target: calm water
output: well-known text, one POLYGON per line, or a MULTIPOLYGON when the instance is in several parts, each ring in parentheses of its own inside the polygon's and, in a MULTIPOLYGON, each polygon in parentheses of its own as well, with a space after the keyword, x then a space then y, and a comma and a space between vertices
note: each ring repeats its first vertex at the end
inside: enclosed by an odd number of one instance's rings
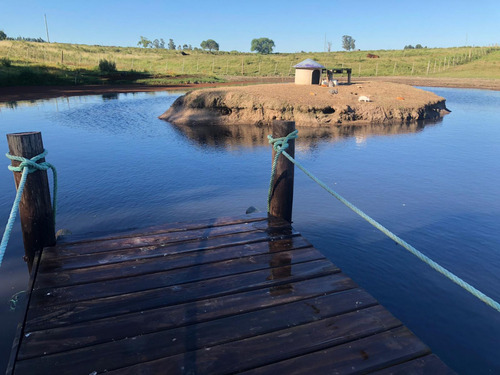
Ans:
MULTIPOLYGON (((83 236, 177 221, 243 214, 250 205, 265 210, 271 152, 264 140, 267 130, 241 127, 206 129, 178 128, 158 119, 179 94, 149 93, 78 97, 0 107, 0 150, 7 151, 5 133, 39 130, 49 151, 47 159, 57 167, 60 175, 60 189, 57 228, 67 228, 77 235, 83 236)), ((445 97, 452 112, 439 123, 422 126, 373 127, 339 132, 300 131, 296 157, 338 192, 414 246, 496 300, 500 297, 500 92, 430 88, 433 92, 445 97)), ((461 374, 500 374, 500 314, 448 281, 363 221, 297 171, 294 210, 294 227, 407 325, 449 365, 461 374)), ((24 263, 20 226, 17 222, 0 273, 0 321, 2 336, 0 343, 0 372, 6 366, 13 336, 23 308, 22 294, 16 311, 10 311, 9 299, 27 286, 27 269, 24 263)), ((15 194, 12 175, 7 169, 8 159, 0 170, 0 225, 3 230, 15 194)))

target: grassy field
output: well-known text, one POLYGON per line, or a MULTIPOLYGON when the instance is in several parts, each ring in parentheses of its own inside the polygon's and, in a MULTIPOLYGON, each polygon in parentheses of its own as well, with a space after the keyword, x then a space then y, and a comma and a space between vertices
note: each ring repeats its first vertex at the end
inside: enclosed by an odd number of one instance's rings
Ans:
POLYGON ((293 76, 294 72, 293 65, 307 58, 312 58, 327 67, 351 67, 355 76, 408 76, 500 79, 500 47, 471 47, 368 51, 300 53, 261 55, 250 53, 187 51, 174 51, 163 49, 150 49, 127 47, 111 47, 50 43, 39 43, 20 41, 0 41, 0 86, 21 85, 120 83, 137 83, 159 85, 182 83, 222 81, 237 76, 273 76, 284 77, 293 76), (103 73, 98 70, 98 63, 103 59, 115 62, 118 73, 103 73), (367 54, 379 55, 379 58, 368 58, 367 54))

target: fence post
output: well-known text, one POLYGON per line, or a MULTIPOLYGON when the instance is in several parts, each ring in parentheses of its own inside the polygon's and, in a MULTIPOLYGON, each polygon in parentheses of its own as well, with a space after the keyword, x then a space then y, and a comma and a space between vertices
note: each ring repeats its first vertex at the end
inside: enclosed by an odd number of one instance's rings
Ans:
MULTIPOLYGON (((294 164, 289 161, 286 157, 280 156, 277 160, 276 171, 272 185, 271 195, 269 207, 269 214, 283 219, 291 223, 292 219, 293 194, 294 182, 294 164)), ((285 137, 295 130, 295 121, 274 121, 273 124, 272 134, 273 138, 285 137)), ((295 139, 288 140, 289 147, 285 150, 290 156, 295 157, 295 139)), ((273 148, 272 157, 273 161, 276 153, 273 148)))
MULTIPOLYGON (((49 185, 46 171, 36 171, 28 175, 19 206, 19 210, 26 258, 30 269, 36 252, 47 246, 53 246, 55 243, 55 232, 52 207, 50 197, 49 185)), ((40 132, 27 132, 25 133, 19 133, 7 134, 7 138, 9 149, 9 153, 14 156, 20 156, 28 159, 40 154, 44 151, 42 139, 40 132)), ((20 182, 22 173, 17 172, 13 172, 16 188, 17 189, 20 182)), ((12 161, 12 166, 17 166, 21 163, 17 161, 12 161)), ((44 162, 46 159, 42 159, 38 162, 44 162)))

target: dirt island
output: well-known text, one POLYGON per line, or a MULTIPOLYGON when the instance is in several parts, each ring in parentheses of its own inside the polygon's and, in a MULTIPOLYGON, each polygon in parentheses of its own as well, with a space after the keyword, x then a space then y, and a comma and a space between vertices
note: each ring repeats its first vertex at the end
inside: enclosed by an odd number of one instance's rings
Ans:
POLYGON ((270 125, 273 120, 294 120, 298 126, 321 127, 336 126, 346 124, 383 124, 406 123, 422 120, 436 120, 449 113, 445 105, 445 99, 432 93, 403 84, 387 82, 374 82, 367 81, 358 84, 342 85, 334 87, 324 87, 316 85, 297 85, 289 83, 203 89, 192 91, 178 98, 173 104, 160 118, 174 124, 192 125, 201 124, 227 125, 234 124, 270 125))

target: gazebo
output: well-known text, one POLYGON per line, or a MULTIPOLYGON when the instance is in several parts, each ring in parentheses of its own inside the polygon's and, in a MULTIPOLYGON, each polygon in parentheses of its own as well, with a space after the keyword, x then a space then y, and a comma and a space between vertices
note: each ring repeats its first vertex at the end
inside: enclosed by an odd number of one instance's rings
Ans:
POLYGON ((309 58, 295 65, 294 68, 296 69, 295 74, 295 84, 300 85, 311 85, 320 84, 320 81, 322 70, 327 68, 313 60, 309 58))

